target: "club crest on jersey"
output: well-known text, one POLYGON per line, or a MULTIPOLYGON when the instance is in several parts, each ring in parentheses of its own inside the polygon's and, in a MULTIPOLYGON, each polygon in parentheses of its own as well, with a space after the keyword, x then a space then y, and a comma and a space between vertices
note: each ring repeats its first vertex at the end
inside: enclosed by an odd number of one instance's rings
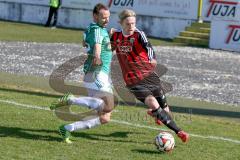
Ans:
POLYGON ((135 40, 135 38, 130 38, 130 42, 133 46, 133 44, 135 40))

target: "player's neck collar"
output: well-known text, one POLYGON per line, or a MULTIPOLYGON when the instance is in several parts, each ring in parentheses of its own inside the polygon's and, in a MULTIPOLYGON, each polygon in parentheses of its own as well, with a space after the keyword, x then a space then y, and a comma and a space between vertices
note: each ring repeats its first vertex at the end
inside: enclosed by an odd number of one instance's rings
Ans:
MULTIPOLYGON (((121 31, 124 37, 128 37, 133 35, 134 34, 129 35, 124 33, 123 29, 121 29, 121 31)), ((137 30, 135 28, 135 31, 133 33, 137 30)))

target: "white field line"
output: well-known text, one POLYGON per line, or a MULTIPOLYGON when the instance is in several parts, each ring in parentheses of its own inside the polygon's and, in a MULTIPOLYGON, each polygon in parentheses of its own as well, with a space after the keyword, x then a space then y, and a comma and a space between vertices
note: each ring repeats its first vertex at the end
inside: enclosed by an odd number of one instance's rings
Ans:
MULTIPOLYGON (((14 106, 27 108, 30 109, 42 110, 51 111, 49 108, 45 107, 38 106, 34 105, 22 104, 14 101, 8 100, 0 100, 0 103, 10 104, 14 106)), ((202 138, 205 139, 220 140, 229 142, 237 144, 240 144, 240 140, 236 140, 228 138, 213 136, 206 136, 194 134, 190 134, 191 138, 192 137, 202 138)), ((144 128, 154 130, 159 130, 157 131, 163 130, 157 127, 153 127, 144 125, 136 124, 124 121, 116 120, 113 119, 110 121, 118 124, 131 126, 137 128, 144 128)), ((165 131, 170 131, 168 130, 167 130, 165 131)))

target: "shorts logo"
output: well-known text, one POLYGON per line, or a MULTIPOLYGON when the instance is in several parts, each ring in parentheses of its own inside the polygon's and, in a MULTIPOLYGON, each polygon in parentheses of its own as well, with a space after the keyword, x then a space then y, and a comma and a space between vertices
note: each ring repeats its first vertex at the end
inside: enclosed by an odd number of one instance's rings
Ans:
POLYGON ((226 43, 227 44, 229 44, 231 42, 236 43, 236 42, 240 43, 240 25, 229 25, 230 31, 227 38, 226 43))
POLYGON ((211 16, 209 15, 224 17, 230 17, 234 18, 236 15, 236 9, 238 2, 234 2, 219 0, 209 0, 210 4, 210 6, 208 10, 207 17, 211 16))

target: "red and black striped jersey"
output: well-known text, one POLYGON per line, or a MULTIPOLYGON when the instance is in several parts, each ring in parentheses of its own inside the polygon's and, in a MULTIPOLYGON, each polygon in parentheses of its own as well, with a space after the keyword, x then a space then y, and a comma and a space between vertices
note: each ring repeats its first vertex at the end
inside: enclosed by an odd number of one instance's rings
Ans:
POLYGON ((153 72, 156 66, 150 63, 151 60, 156 58, 155 55, 154 51, 144 32, 137 29, 136 29, 133 35, 127 36, 123 35, 122 31, 118 31, 114 32, 111 38, 112 48, 117 51, 116 52, 118 59, 126 85, 130 86, 136 84, 153 72))

